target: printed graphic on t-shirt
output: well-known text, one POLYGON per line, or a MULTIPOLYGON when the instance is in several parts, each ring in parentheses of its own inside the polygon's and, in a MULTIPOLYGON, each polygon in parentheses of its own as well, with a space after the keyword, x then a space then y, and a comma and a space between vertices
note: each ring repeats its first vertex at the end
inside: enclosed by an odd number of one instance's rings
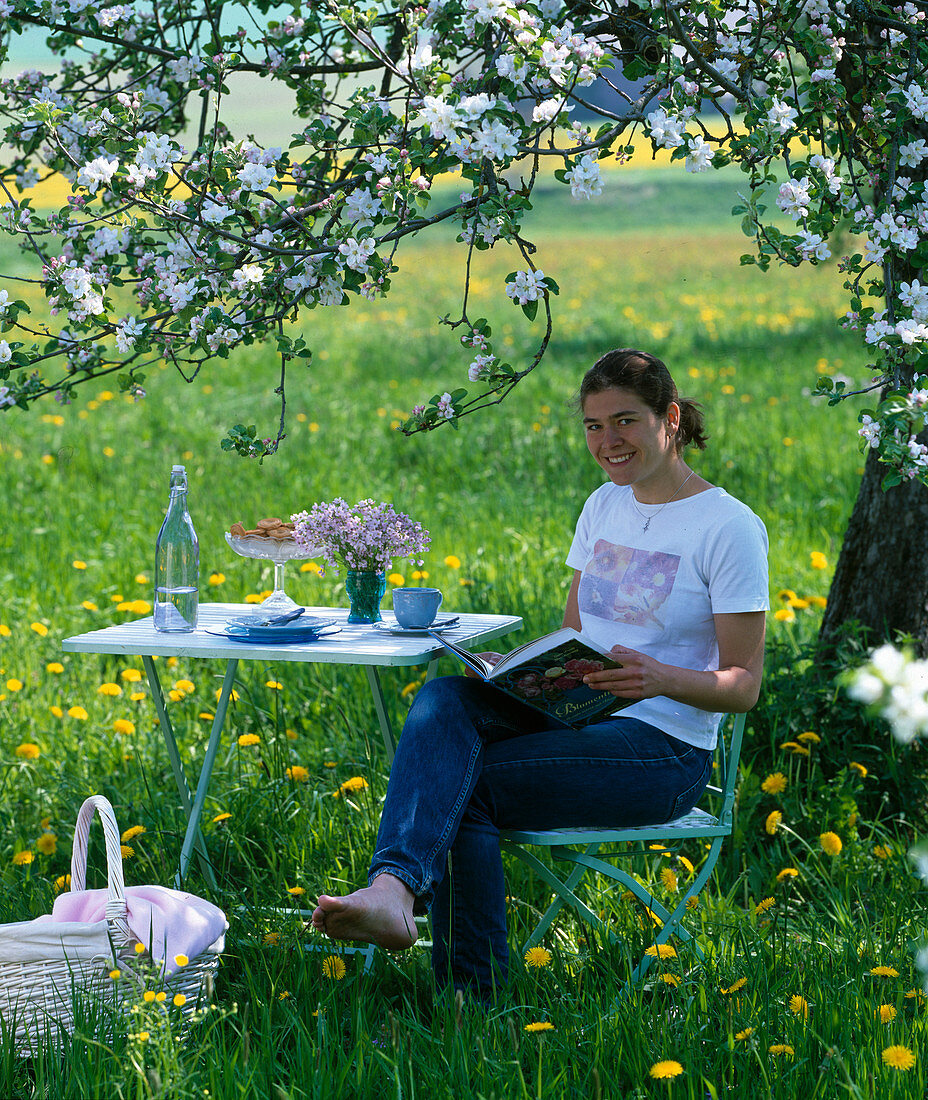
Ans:
POLYGON ((663 629, 659 611, 672 591, 680 560, 678 555, 629 548, 600 539, 595 544, 594 553, 582 573, 578 595, 580 611, 602 619, 637 626, 655 625, 663 629))

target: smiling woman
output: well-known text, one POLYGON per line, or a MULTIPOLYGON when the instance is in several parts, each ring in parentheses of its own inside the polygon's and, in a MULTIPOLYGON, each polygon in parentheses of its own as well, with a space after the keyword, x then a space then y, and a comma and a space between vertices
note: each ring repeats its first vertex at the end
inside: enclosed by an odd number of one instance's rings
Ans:
POLYGON ((410 947, 417 937, 414 915, 431 907, 436 980, 489 1001, 505 983, 508 973, 505 885, 499 848, 499 830, 666 823, 691 810, 706 784, 722 711, 748 711, 756 702, 761 676, 768 587, 765 526, 746 506, 690 471, 682 456, 686 443, 704 444, 701 418, 694 405, 680 400, 665 364, 645 353, 623 348, 604 355, 583 379, 580 401, 590 452, 610 479, 584 505, 566 563, 575 569, 563 621, 619 660, 618 667, 586 674, 585 683, 616 698, 615 712, 575 731, 474 679, 446 676, 428 681, 416 696, 397 748, 366 888, 344 896, 320 895, 312 924, 333 938, 371 942, 392 950, 410 947))

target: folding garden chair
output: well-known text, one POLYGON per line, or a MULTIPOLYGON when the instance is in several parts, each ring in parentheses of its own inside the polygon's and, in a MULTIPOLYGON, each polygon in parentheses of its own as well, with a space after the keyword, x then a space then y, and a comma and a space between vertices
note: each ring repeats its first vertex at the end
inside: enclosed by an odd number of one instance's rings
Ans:
MULTIPOLYGON (((565 904, 571 906, 580 917, 608 936, 611 943, 618 938, 574 891, 587 871, 597 872, 630 890, 661 925, 653 948, 666 943, 673 936, 691 945, 701 961, 706 955, 681 923, 687 911, 687 902, 702 890, 715 867, 724 839, 732 833, 735 787, 746 715, 742 714, 728 717, 721 722, 713 782, 705 789, 715 801, 715 814, 698 807, 672 822, 659 825, 612 829, 592 828, 568 828, 538 831, 512 830, 501 833, 501 847, 524 862, 553 889, 556 896, 522 949, 526 951, 540 942, 565 904), (627 858, 649 851, 648 845, 660 840, 668 853, 677 850, 687 839, 711 840, 705 860, 671 912, 644 884, 608 860, 627 858), (575 865, 564 880, 525 846, 547 848, 554 861, 564 861, 575 865), (604 845, 631 843, 631 848, 603 851, 604 845), (725 728, 731 718, 731 731, 726 743, 725 728)), ((644 954, 623 988, 623 996, 647 971, 656 954, 644 954)))

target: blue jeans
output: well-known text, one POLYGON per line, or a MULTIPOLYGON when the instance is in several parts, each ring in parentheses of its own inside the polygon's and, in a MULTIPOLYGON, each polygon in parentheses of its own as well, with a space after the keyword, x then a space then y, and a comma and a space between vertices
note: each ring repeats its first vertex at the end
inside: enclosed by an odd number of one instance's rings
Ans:
POLYGON ((611 717, 575 732, 477 680, 458 676, 427 681, 414 701, 398 743, 368 881, 387 871, 401 880, 415 893, 417 912, 432 911, 432 961, 438 985, 466 989, 485 999, 508 978, 508 958, 504 878, 499 842, 500 829, 540 829, 579 826, 629 826, 667 822, 689 811, 702 793, 711 769, 712 753, 678 740, 635 718, 611 717))

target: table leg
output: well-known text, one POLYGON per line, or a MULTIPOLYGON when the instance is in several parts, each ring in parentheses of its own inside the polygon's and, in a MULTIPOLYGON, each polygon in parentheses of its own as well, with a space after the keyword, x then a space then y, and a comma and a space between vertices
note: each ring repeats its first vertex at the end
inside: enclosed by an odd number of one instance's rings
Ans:
MULTIPOLYGON (((189 821, 192 807, 187 779, 181 761, 173 732, 173 728, 165 706, 162 689, 153 658, 149 655, 143 655, 142 659, 146 672, 154 704, 185 814, 189 821)), ((197 832, 195 838, 202 869, 213 887, 217 885, 202 836, 197 832)))
MULTIPOLYGON (((231 659, 227 664, 225 676, 213 720, 209 740, 201 769, 193 804, 190 810, 188 822, 181 853, 180 865, 177 879, 179 887, 185 876, 194 845, 200 837, 199 824, 206 798, 213 768, 237 671, 238 659, 231 659)), ((211 881, 215 884, 210 866, 211 881)))
POLYGON ((394 755, 395 741, 392 726, 377 672, 376 666, 370 665, 364 665, 373 698, 375 708, 380 725, 388 760, 392 764, 394 755))

